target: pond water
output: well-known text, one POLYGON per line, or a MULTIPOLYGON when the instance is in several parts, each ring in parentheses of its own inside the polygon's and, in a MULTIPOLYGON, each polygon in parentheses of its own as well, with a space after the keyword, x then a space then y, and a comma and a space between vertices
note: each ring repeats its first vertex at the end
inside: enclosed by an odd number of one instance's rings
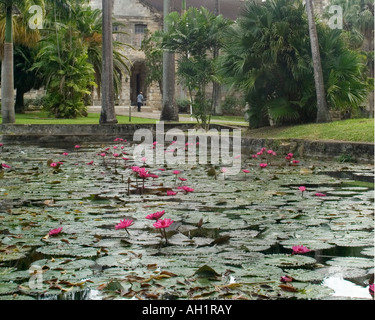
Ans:
POLYGON ((372 164, 357 164, 294 158, 300 161, 294 165, 287 165, 284 154, 277 155, 267 167, 261 168, 258 164, 267 160, 253 159, 250 154, 242 154, 241 166, 250 172, 226 177, 217 166, 213 172, 211 165, 148 166, 147 170, 159 177, 147 178, 144 183, 131 170, 133 145, 117 141, 109 145, 83 145, 79 148, 49 148, 37 146, 7 145, 0 147, 0 162, 9 166, 0 171, 0 299, 270 299, 359 299, 370 300, 369 283, 373 282, 374 264, 374 169, 372 164), (173 223, 163 235, 146 216, 164 210, 163 218, 173 219, 173 223), (114 229, 124 219, 133 219, 133 224, 126 229, 114 229), (309 248, 307 253, 292 254, 294 245, 309 248), (61 228, 61 233, 48 236, 49 230, 61 228), (115 160, 112 154, 119 150, 123 154, 115 160), (292 282, 281 282, 283 276, 291 277, 292 282), (175 196, 166 194, 168 190, 176 192, 175 196), (193 189, 181 190, 182 185, 193 189), (177 175, 172 173, 175 169, 181 172, 177 175), (300 186, 307 188, 302 193, 300 186))

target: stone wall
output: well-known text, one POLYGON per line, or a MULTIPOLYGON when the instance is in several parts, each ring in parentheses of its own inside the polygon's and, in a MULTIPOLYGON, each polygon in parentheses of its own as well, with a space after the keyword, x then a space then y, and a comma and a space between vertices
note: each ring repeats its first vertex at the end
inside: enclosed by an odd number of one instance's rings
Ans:
MULTIPOLYGON (((113 142, 114 139, 120 137, 132 142, 134 133, 138 129, 147 129, 152 131, 155 137, 156 127, 154 124, 138 124, 108 125, 16 125, 0 125, 0 142, 6 144, 34 144, 44 146, 63 146, 71 147, 75 144, 95 144, 113 142)), ((309 158, 313 157, 321 159, 331 159, 346 156, 358 162, 374 163, 374 143, 368 143, 347 142, 331 141, 315 141, 296 139, 260 139, 248 137, 242 137, 241 141, 242 153, 249 156, 257 152, 260 148, 264 147, 276 150, 280 154, 286 154, 291 152, 300 158, 309 158)), ((195 124, 169 123, 164 123, 164 133, 173 128, 177 128, 187 132, 188 129, 195 129, 195 124)), ((221 129, 234 129, 230 127, 219 125, 211 125, 211 128, 216 129, 220 132, 221 129)))

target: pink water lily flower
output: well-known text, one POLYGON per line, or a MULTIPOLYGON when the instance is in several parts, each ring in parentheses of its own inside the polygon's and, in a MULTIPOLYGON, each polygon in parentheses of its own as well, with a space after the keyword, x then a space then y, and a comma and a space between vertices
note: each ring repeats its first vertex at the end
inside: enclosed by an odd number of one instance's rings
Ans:
POLYGON ((245 173, 250 173, 250 170, 246 169, 241 170, 245 173))
POLYGON ((322 197, 326 196, 326 194, 320 193, 315 193, 315 196, 322 197))
POLYGON ((180 171, 178 170, 174 170, 172 173, 176 175, 180 174, 180 171))
POLYGON ((91 165, 95 162, 93 160, 89 162, 88 161, 87 165, 91 165))
POLYGON ((262 168, 266 168, 267 167, 267 163, 261 163, 258 165, 262 168))
POLYGON ((293 281, 293 278, 287 275, 283 276, 280 278, 280 281, 284 283, 291 282, 293 281))
POLYGON ((154 223, 153 226, 158 229, 163 229, 167 228, 171 225, 172 225, 174 221, 168 218, 167 218, 163 220, 159 220, 154 223))
POLYGON ((3 163, 1 164, 2 168, 6 168, 9 169, 12 167, 4 163, 3 163))
POLYGON ((293 253, 291 254, 301 254, 306 253, 311 251, 306 247, 302 245, 296 245, 298 246, 294 246, 292 247, 293 253))
POLYGON ((179 177, 178 179, 181 181, 187 181, 187 178, 179 177))
POLYGON ((48 232, 49 237, 50 236, 54 236, 60 233, 61 233, 61 232, 63 228, 62 227, 58 227, 60 228, 53 229, 48 232))
POLYGON ((149 174, 147 169, 145 168, 139 168, 137 172, 139 177, 143 179, 145 179, 151 176, 149 175, 151 174, 149 174))
POLYGON ((177 194, 177 193, 172 190, 167 190, 167 195, 169 196, 173 196, 177 194))
POLYGON ((165 214, 165 210, 161 210, 163 211, 160 211, 150 214, 146 216, 146 219, 153 220, 158 220, 165 214))
POLYGON ((68 152, 64 152, 63 155, 66 156, 70 154, 68 152))
POLYGON ((190 187, 186 186, 181 186, 177 188, 183 190, 187 193, 190 192, 194 192, 194 189, 190 187))
POLYGON ((371 296, 374 296, 374 283, 373 283, 369 285, 369 292, 371 296))
POLYGON ((56 162, 52 162, 50 165, 50 167, 56 167, 58 164, 56 162))
POLYGON ((120 224, 119 222, 115 227, 116 230, 122 229, 126 229, 127 232, 127 228, 131 226, 134 223, 132 219, 123 219, 125 220, 120 220, 120 224))
POLYGON ((78 149, 82 146, 78 145, 75 145, 74 148, 76 149, 78 149))

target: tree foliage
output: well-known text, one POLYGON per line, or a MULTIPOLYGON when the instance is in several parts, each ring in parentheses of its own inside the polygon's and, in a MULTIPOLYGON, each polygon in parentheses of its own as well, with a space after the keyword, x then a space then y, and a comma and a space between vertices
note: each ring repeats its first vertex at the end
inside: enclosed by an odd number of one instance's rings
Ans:
MULTIPOLYGON (((250 127, 258 127, 271 124, 283 124, 304 123, 316 120, 316 96, 307 19, 305 9, 301 0, 272 0, 261 4, 253 1, 247 2, 242 15, 226 34, 224 53, 221 58, 222 64, 222 72, 229 84, 241 90, 246 94, 249 105, 249 117, 250 127)), ((368 84, 363 75, 364 64, 361 56, 347 48, 338 30, 332 30, 321 23, 317 23, 317 28, 326 94, 329 107, 338 109, 355 108, 367 98, 368 84)))
POLYGON ((222 34, 230 23, 222 15, 216 16, 203 7, 199 8, 189 8, 186 12, 181 15, 176 12, 172 12, 167 18, 168 28, 168 32, 162 34, 163 38, 162 42, 163 48, 170 50, 178 54, 178 69, 177 74, 180 84, 188 90, 193 108, 193 113, 199 123, 205 128, 209 125, 212 109, 212 102, 206 91, 208 83, 218 80, 217 73, 217 60, 212 56, 213 49, 222 46, 222 34))

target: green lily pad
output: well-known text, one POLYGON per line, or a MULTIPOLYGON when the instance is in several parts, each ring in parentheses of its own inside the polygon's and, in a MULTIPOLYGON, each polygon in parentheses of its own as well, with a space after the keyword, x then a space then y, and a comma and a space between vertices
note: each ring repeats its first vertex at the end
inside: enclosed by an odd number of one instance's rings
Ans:
POLYGON ((0 295, 5 295, 14 293, 18 291, 18 285, 16 283, 12 283, 0 282, 0 295))
POLYGON ((47 255, 57 257, 61 256, 82 257, 93 257, 97 256, 97 249, 95 248, 78 246, 76 245, 64 245, 58 244, 60 245, 50 245, 41 247, 36 250, 38 252, 47 255))
POLYGON ((280 267, 284 268, 288 268, 302 266, 307 266, 312 265, 316 263, 316 260, 313 258, 308 256, 298 255, 273 254, 269 255, 265 255, 264 258, 264 263, 267 265, 271 265, 280 267))
POLYGON ((374 266, 374 262, 372 259, 356 257, 336 257, 326 262, 328 265, 335 266, 340 266, 344 267, 349 266, 352 268, 370 268, 374 266))

